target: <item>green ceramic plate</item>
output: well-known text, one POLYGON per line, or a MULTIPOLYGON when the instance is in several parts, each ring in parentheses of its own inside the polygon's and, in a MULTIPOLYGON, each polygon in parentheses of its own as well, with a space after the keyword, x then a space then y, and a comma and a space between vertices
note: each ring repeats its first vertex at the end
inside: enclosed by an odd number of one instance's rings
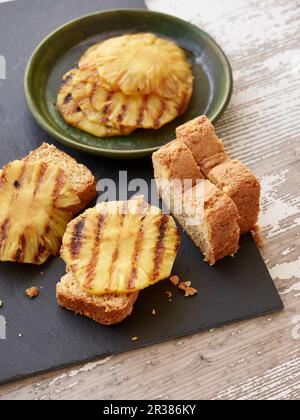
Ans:
POLYGON ((25 91, 27 102, 32 113, 39 125, 60 142, 70 147, 98 155, 116 158, 138 158, 150 154, 175 137, 175 128, 179 125, 202 114, 206 114, 212 121, 216 121, 224 111, 230 99, 232 91, 232 75, 230 65, 224 53, 210 36, 190 23, 168 15, 149 11, 123 9, 92 14, 70 22, 58 29, 47 37, 37 48, 30 59, 25 76, 25 91), (65 123, 56 110, 55 102, 62 75, 68 70, 75 66, 83 52, 91 45, 104 39, 121 34, 138 32, 151 32, 163 37, 169 38, 179 44, 185 50, 192 65, 195 78, 193 96, 188 110, 184 115, 158 130, 139 130, 129 136, 109 138, 97 138, 70 126, 65 123))

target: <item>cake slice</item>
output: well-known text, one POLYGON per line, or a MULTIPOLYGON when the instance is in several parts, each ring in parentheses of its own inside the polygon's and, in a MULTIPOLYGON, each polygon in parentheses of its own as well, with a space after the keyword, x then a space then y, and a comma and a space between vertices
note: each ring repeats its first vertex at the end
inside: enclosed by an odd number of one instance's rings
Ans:
POLYGON ((245 233, 255 228, 258 218, 260 206, 260 186, 259 182, 253 173, 241 162, 237 160, 232 160, 225 152, 223 144, 216 134, 213 126, 206 116, 201 116, 177 128, 177 138, 190 149, 198 166, 205 177, 228 195, 236 204, 240 217, 240 225, 241 233, 245 233))
POLYGON ((202 170, 210 181, 216 185, 219 189, 223 191, 233 200, 237 207, 240 216, 240 220, 239 222, 241 233, 245 233, 255 229, 259 215, 260 205, 260 183, 254 175, 243 163, 238 160, 234 160, 227 158, 221 163, 207 170, 202 166, 202 170))
POLYGON ((178 221, 196 245, 202 252, 206 261, 212 266, 219 260, 227 256, 234 256, 238 250, 239 246, 240 231, 239 224, 239 215, 236 207, 233 201, 224 193, 217 188, 208 180, 200 180, 191 190, 184 191, 183 196, 179 190, 178 200, 182 199, 182 212, 180 213, 171 209, 178 221))
POLYGON ((56 296, 59 305, 69 310, 92 319, 98 323, 105 325, 113 325, 121 322, 132 313, 133 306, 138 296, 137 292, 135 293, 119 295, 91 296, 82 289, 79 283, 73 275, 70 273, 62 277, 56 288, 56 296))
POLYGON ((37 161, 41 161, 45 163, 56 163, 65 173, 80 201, 80 202, 69 209, 75 216, 88 205, 88 203, 96 197, 96 181, 90 170, 86 166, 79 164, 76 160, 53 145, 43 143, 39 148, 29 153, 23 160, 33 162, 37 161))
POLYGON ((223 143, 216 135, 214 127, 206 116, 200 116, 193 120, 192 120, 181 126, 177 127, 176 131, 177 139, 185 144, 191 151, 197 164, 201 166, 202 162, 211 157, 217 154, 223 153, 225 152, 223 143))
POLYGON ((158 151, 154 153, 152 158, 154 170, 154 175, 156 182, 159 195, 161 199, 164 191, 164 197, 166 201, 167 189, 172 186, 167 182, 176 180, 180 181, 189 182, 191 187, 195 185, 197 181, 204 178, 196 162, 190 149, 183 143, 177 140, 174 140, 158 150, 158 151))

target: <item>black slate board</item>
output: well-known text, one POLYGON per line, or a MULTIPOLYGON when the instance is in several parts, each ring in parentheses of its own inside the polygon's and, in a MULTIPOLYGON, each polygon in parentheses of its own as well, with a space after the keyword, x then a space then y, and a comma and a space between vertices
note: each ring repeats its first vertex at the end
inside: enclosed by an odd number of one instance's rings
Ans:
MULTIPOLYGON (((133 315, 120 325, 111 327, 102 327, 87 319, 75 315, 57 307, 55 299, 55 284, 65 271, 64 263, 55 257, 41 267, 35 267, 4 263, 0 264, 0 299, 5 303, 0 310, 0 329, 2 316, 7 320, 6 340, 0 340, 0 383, 76 363, 81 362, 209 329, 229 323, 281 310, 283 305, 251 235, 244 236, 241 240, 241 249, 235 259, 227 258, 212 268, 202 261, 200 253, 184 234, 180 250, 173 271, 184 279, 189 279, 200 292, 196 297, 187 299, 168 283, 162 282, 142 292, 135 306, 133 315), (30 302, 24 293, 26 288, 35 285, 41 288, 41 293, 38 299, 30 302), (174 292, 173 302, 169 302, 165 294, 166 289, 174 292), (130 339, 134 336, 139 336, 139 341, 134 343, 130 339), (152 315, 152 308, 157 310, 157 316, 152 315)), ((27 110, 23 94, 23 75, 26 64, 35 46, 52 30, 69 20, 100 9, 123 7, 145 7, 143 1, 135 0, 84 0, 24 0, 0 5, 0 55, 5 56, 7 63, 7 80, 0 80, 0 165, 25 155, 31 150, 39 146, 45 135, 34 122, 27 110)), ((118 179, 119 170, 128 170, 128 179, 143 178, 150 182, 152 171, 150 160, 126 162, 100 159, 64 149, 69 153, 89 166, 98 179, 104 178, 118 179)), ((47 137, 48 142, 56 143, 47 137)))

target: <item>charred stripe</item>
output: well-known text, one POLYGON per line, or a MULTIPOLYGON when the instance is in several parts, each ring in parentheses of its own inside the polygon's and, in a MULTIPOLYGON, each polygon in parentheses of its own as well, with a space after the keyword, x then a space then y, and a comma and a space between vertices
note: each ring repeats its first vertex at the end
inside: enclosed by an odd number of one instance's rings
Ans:
POLYGON ((123 104, 121 108, 121 112, 119 114, 117 118, 118 123, 120 123, 121 124, 124 119, 124 118, 126 114, 127 109, 127 105, 125 104, 123 104))
POLYGON ((190 98, 188 93, 186 91, 183 96, 182 100, 179 105, 177 109, 178 111, 178 115, 182 115, 187 109, 188 103, 189 105, 190 98))
MULTIPOLYGON (((108 122, 109 116, 111 112, 111 103, 107 103, 103 108, 103 112, 104 116, 102 119, 102 123, 105 125, 108 122)), ((112 99, 114 95, 114 93, 113 92, 109 92, 106 99, 106 102, 110 102, 112 99)))
POLYGON ((59 169, 58 173, 55 180, 55 184, 52 195, 52 199, 53 207, 57 206, 56 205, 56 201, 59 197, 61 190, 62 187, 65 181, 65 173, 62 171, 64 170, 59 169))
POLYGON ((14 258, 14 261, 19 262, 23 262, 25 257, 24 252, 26 244, 26 241, 25 236, 26 235, 22 234, 19 241, 19 249, 18 249, 14 258))
POLYGON ((38 177, 37 179, 37 183, 34 192, 34 196, 36 195, 41 185, 44 178, 45 172, 46 174, 47 167, 46 165, 42 163, 40 166, 39 171, 38 177))
POLYGON ((0 231, 0 249, 1 249, 7 237, 8 230, 9 228, 10 220, 8 217, 7 220, 6 218, 1 226, 0 231))
POLYGON ((146 95, 143 100, 143 101, 138 118, 137 119, 136 126, 140 126, 142 123, 143 122, 145 113, 147 109, 148 97, 147 95, 146 95))
POLYGON ((168 226, 169 218, 167 215, 162 215, 161 218, 157 224, 158 226, 159 233, 156 247, 154 263, 154 269, 152 277, 153 282, 157 277, 159 275, 160 269, 161 264, 164 252, 164 241, 168 226))
POLYGON ((144 235, 144 223, 143 223, 146 216, 145 215, 142 219, 142 224, 139 230, 137 238, 135 244, 135 248, 132 260, 132 268, 130 276, 128 283, 128 289, 134 289, 135 287, 135 283, 137 276, 138 271, 137 268, 141 250, 142 248, 143 241, 144 235))
POLYGON ((85 218, 84 218, 79 221, 79 222, 75 224, 74 230, 72 235, 71 240, 70 252, 73 258, 77 258, 79 255, 82 244, 82 233, 84 228, 85 222, 85 218))
POLYGON ((154 122, 154 126, 155 128, 159 128, 161 124, 161 118, 162 118, 164 114, 167 109, 167 102, 163 100, 162 99, 161 107, 158 115, 155 121, 154 122))
POLYGON ((100 213, 99 216, 97 226, 97 230, 94 243, 94 249, 91 258, 90 262, 87 267, 87 274, 86 278, 85 285, 89 289, 94 279, 96 266, 99 258, 99 248, 100 250, 102 232, 105 224, 106 216, 106 215, 100 213))

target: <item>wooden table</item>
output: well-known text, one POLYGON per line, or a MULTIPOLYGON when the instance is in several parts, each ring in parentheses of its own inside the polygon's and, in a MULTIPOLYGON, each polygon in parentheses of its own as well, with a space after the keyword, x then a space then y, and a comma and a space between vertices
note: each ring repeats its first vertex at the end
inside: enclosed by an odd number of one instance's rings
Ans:
POLYGON ((213 35, 226 51, 233 66, 235 83, 234 93, 230 106, 217 126, 218 133, 222 136, 229 152, 249 165, 260 177, 263 189, 261 223, 266 246, 261 251, 285 303, 286 311, 275 316, 258 319, 187 338, 166 343, 124 354, 79 367, 37 377, 1 387, 0 399, 226 399, 300 399, 300 182, 299 162, 300 154, 300 30, 300 0, 244 0, 209 0, 148 0, 148 5, 151 9, 171 13, 191 21, 213 35))

